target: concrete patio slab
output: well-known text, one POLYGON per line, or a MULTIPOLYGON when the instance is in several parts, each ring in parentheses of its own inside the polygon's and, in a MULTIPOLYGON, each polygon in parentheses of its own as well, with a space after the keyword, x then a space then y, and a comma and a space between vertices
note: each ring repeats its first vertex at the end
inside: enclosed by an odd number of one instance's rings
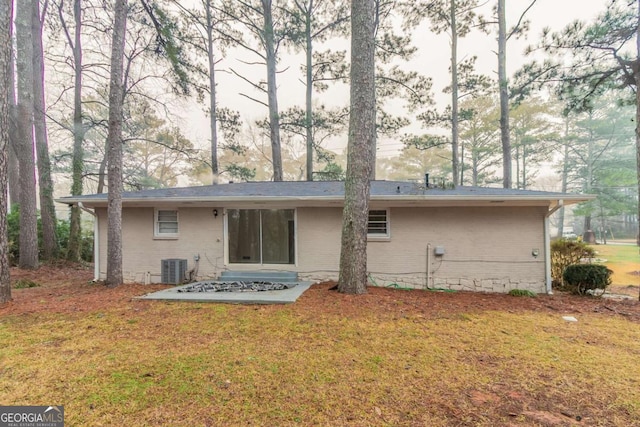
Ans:
POLYGON ((289 304, 295 302, 312 284, 312 282, 297 282, 297 285, 288 289, 269 291, 226 292, 178 292, 178 290, 194 285, 192 284, 184 285, 155 292, 135 298, 137 299, 153 300, 189 301, 196 302, 211 302, 241 304, 289 304))

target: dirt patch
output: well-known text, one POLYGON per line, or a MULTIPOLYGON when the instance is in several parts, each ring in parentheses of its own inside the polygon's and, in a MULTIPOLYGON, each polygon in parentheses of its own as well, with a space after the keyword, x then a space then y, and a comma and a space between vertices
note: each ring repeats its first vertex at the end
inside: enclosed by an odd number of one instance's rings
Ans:
POLYGON ((557 426, 567 426, 571 425, 567 418, 547 412, 543 411, 526 411, 522 414, 529 419, 544 426, 554 427, 557 426))
MULTIPOLYGON (((535 298, 483 293, 463 292, 440 292, 417 290, 410 291, 387 288, 369 287, 367 294, 358 296, 346 295, 329 290, 336 282, 325 282, 311 286, 296 303, 304 306, 305 311, 313 312, 319 316, 339 313, 345 317, 358 316, 373 310, 383 316, 399 317, 414 316, 429 318, 452 318, 465 313, 488 311, 505 311, 509 312, 530 311, 563 314, 597 313, 607 316, 622 316, 629 320, 640 322, 640 305, 637 300, 615 300, 575 296, 557 292, 553 296, 541 295, 535 298)), ((22 279, 32 280, 41 286, 33 288, 12 290, 13 301, 0 307, 0 314, 16 314, 40 312, 62 313, 69 312, 86 312, 150 302, 132 300, 133 297, 172 287, 168 285, 127 284, 112 288, 90 282, 94 273, 91 268, 67 264, 52 266, 45 265, 34 271, 11 269, 12 282, 22 279)))

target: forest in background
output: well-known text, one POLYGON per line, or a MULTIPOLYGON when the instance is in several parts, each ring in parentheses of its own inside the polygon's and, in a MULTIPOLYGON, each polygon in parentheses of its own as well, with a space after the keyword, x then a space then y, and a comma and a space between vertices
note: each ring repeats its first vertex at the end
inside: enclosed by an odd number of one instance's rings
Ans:
MULTIPOLYGON (((378 141, 400 141, 401 147, 395 155, 382 150, 375 160, 375 179, 420 179, 426 171, 451 185, 497 186, 597 194, 599 198, 576 209, 572 231, 601 228, 617 236, 636 237, 638 192, 636 76, 634 43, 638 27, 638 2, 604 1, 602 13, 592 22, 574 22, 558 32, 546 31, 531 48, 531 61, 507 77, 506 60, 522 53, 508 50, 510 41, 527 35, 530 24, 528 13, 536 1, 520 5, 519 19, 505 23, 504 0, 487 7, 474 0, 376 1, 375 43, 376 95, 376 128, 378 141), (428 58, 420 39, 423 31, 447 35, 449 64, 436 64, 427 58, 420 72, 411 65, 416 57, 428 58), (463 45, 468 52, 479 35, 496 38, 496 70, 486 73, 477 67, 478 55, 460 54, 463 45), (434 88, 431 70, 448 66, 450 82, 445 88, 434 88), (449 103, 436 102, 441 89, 449 103)), ((126 4, 121 76, 122 188, 128 190, 221 183, 231 180, 344 180, 347 154, 334 148, 336 140, 346 140, 349 101, 335 95, 349 87, 349 1, 308 0, 203 0, 190 2, 142 0, 126 4), (232 99, 219 96, 217 79, 234 80, 235 96, 250 100, 257 108, 251 112, 234 110, 232 99), (206 112, 208 135, 189 139, 191 122, 183 116, 195 103, 206 112), (287 93, 294 85, 304 92, 304 104, 284 107, 278 93, 287 93), (278 78, 291 68, 300 70, 296 81, 278 78), (284 58, 297 58, 300 63, 284 63, 284 58), (263 111, 262 119, 253 119, 256 111, 263 111)), ((10 201, 20 206, 20 256, 25 258, 23 265, 60 256, 59 222, 53 202, 53 190, 63 196, 109 191, 109 134, 113 61, 112 38, 117 32, 114 4, 103 1, 31 0, 17 3, 14 15, 8 175, 10 201), (42 238, 36 245, 28 230, 39 230, 42 238)), ((83 242, 80 208, 72 208, 63 256, 80 260, 83 242)), ((560 216, 557 234, 562 235, 565 221, 560 216)))

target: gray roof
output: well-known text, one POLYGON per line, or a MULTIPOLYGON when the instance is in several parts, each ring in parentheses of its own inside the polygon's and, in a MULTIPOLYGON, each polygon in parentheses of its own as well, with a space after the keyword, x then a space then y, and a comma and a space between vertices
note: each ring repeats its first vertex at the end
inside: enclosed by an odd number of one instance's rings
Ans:
MULTIPOLYGON (((175 188, 169 188, 124 192, 122 196, 123 204, 153 202, 205 202, 278 201, 283 202, 308 201, 340 201, 344 199, 344 181, 290 181, 278 182, 266 181, 264 182, 248 182, 175 188)), ((371 181, 371 200, 400 201, 427 201, 431 200, 452 201, 494 200, 499 201, 555 201, 562 200, 567 203, 575 203, 591 199, 593 196, 540 191, 521 190, 485 187, 427 188, 421 182, 393 181, 371 181)), ((105 205, 107 201, 107 194, 93 194, 89 195, 64 197, 56 200, 61 203, 74 204, 80 202, 89 206, 98 206, 105 205)))

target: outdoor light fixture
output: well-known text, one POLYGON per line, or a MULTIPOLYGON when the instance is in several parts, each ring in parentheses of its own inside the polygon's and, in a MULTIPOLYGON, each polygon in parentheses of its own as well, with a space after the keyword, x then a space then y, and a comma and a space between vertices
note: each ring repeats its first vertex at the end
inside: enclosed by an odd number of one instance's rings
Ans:
POLYGON ((219 210, 215 209, 213 211, 213 216, 216 217, 218 216, 218 211, 219 210))
POLYGON ((532 249, 532 252, 531 253, 534 258, 537 258, 539 255, 539 249, 532 249))

